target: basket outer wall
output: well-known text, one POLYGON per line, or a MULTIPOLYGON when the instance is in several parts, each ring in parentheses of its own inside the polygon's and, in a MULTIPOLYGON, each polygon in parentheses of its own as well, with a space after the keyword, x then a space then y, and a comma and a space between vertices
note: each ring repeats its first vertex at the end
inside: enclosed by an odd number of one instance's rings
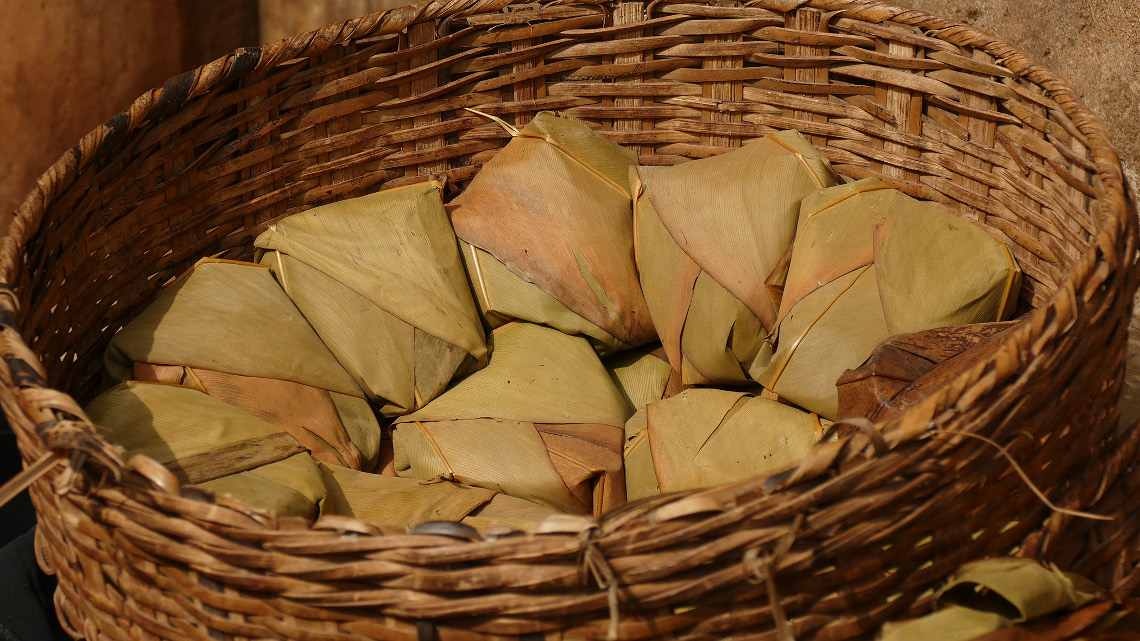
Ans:
POLYGON ((962 431, 998 442, 1055 504, 1120 516, 1137 512, 1136 431, 1117 431, 1127 325, 1137 284, 1136 214, 1104 128, 1065 84, 1014 47, 959 23, 873 2, 761 0, 748 6, 558 3, 511 25, 506 3, 466 0, 399 8, 235 54, 173 79, 83 139, 41 178, 0 245, 1 400, 27 462, 52 466, 30 489, 40 517, 41 562, 61 578, 56 602, 66 628, 92 639, 164 638, 459 639, 492 638, 776 638, 777 620, 788 620, 797 639, 867 638, 886 620, 924 612, 932 590, 963 561, 987 554, 1025 553, 1083 573, 1123 593, 1139 586, 1137 519, 1103 523, 1050 512, 994 447, 962 431), (1033 310, 1000 350, 871 438, 862 434, 819 449, 793 474, 633 503, 591 527, 473 544, 438 535, 390 535, 350 519, 327 518, 312 527, 186 488, 153 461, 123 458, 93 433, 78 405, 97 391, 103 346, 168 282, 202 255, 249 257, 253 237, 275 220, 316 205, 442 174, 459 190, 506 140, 498 128, 462 109, 467 106, 523 123, 540 109, 558 109, 601 124, 613 139, 637 150, 645 163, 675 163, 731 148, 774 129, 799 127, 847 179, 877 175, 902 190, 978 221, 1013 248, 1027 275, 1021 300, 1033 310))

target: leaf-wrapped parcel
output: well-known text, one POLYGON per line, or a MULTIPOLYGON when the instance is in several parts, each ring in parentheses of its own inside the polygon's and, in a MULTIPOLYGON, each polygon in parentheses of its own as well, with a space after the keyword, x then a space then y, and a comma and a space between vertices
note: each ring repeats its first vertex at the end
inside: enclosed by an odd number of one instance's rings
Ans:
POLYGON ((840 375, 864 362, 878 344, 889 337, 880 302, 873 260, 875 226, 883 220, 887 212, 905 197, 874 178, 820 190, 802 200, 797 233, 773 336, 775 351, 766 345, 749 369, 754 379, 768 389, 798 405, 833 421, 838 415, 838 397, 835 383, 840 375))
POLYGON ((621 457, 623 426, 631 410, 587 340, 538 325, 517 322, 500 327, 492 335, 493 354, 490 365, 460 382, 420 411, 396 420, 393 429, 396 474, 422 480, 441 478, 473 486, 499 490, 509 495, 541 503, 566 513, 599 514, 624 502, 625 491, 621 457))
POLYGON ((1007 249, 973 224, 892 189, 877 179, 866 179, 822 190, 802 200, 797 233, 774 333, 774 350, 768 346, 759 353, 750 370, 755 379, 771 391, 832 421, 838 417, 837 380, 846 370, 856 368, 870 356, 875 347, 898 331, 914 332, 948 325, 996 321, 1013 306, 1008 303, 1020 274, 1007 249))
POLYGON ((425 182, 325 205, 289 217, 270 227, 254 241, 262 251, 261 262, 270 266, 290 297, 323 340, 384 416, 391 417, 414 411, 440 394, 453 378, 484 364, 488 354, 483 330, 466 277, 454 235, 442 203, 440 182, 425 182))
POLYGON ((703 388, 684 390, 670 398, 653 403, 629 421, 626 430, 630 437, 626 448, 627 490, 631 500, 659 493, 719 485, 777 471, 801 460, 821 437, 825 427, 818 416, 770 399, 757 397, 741 392, 703 388))
POLYGON ((267 422, 236 407, 191 388, 166 383, 128 382, 115 386, 92 401, 85 409, 101 437, 124 448, 129 455, 145 455, 164 465, 184 483, 195 484, 282 516, 296 516, 309 519, 334 511, 317 464, 296 439, 267 422))
POLYGON ((653 469, 648 442, 644 441, 645 409, 649 404, 677 394, 681 388, 678 374, 671 367, 662 347, 646 352, 647 347, 626 351, 607 358, 604 362, 617 387, 629 404, 629 409, 635 414, 626 422, 623 455, 626 478, 627 500, 635 500, 660 492, 653 469))
POLYGON ((888 330, 892 335, 967 324, 998 321, 1011 318, 1016 308, 1022 279, 1021 271, 1007 246, 994 238, 978 225, 928 204, 908 198, 911 207, 892 210, 876 233, 875 262, 882 307, 888 330))
POLYGON ((576 119, 545 112, 538 115, 483 167, 464 192, 450 204, 452 220, 478 303, 493 327, 513 318, 546 325, 572 335, 583 335, 603 355, 656 340, 656 334, 641 292, 632 255, 633 240, 629 170, 638 160, 634 153, 615 144, 576 119))
POLYGON ((465 486, 450 481, 424 482, 415 479, 376 475, 322 463, 320 467, 330 496, 335 498, 336 514, 360 519, 384 527, 408 527, 427 521, 461 521, 479 528, 502 526, 525 531, 533 531, 544 518, 558 513, 549 507, 507 495, 495 490, 465 486))
POLYGON ((795 234, 801 198, 838 182, 828 163, 797 131, 781 131, 724 154, 671 167, 638 167, 633 178, 635 199, 636 258, 646 302, 669 359, 684 385, 717 384, 739 385, 748 383, 747 369, 775 324, 779 290, 783 282, 787 254, 795 234))
POLYGON ((104 357, 108 378, 114 383, 132 380, 172 383, 192 387, 243 409, 285 431, 309 448, 318 460, 369 470, 376 464, 382 431, 361 389, 340 364, 264 266, 205 258, 157 298, 136 318, 114 335, 104 357))

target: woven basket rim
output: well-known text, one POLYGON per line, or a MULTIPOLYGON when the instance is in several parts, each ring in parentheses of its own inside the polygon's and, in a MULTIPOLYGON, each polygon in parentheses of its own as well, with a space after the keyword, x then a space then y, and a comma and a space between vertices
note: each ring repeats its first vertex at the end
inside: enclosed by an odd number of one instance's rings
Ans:
MULTIPOLYGON (((204 65, 171 78, 162 87, 143 94, 127 108, 87 134, 46 171, 24 201, 0 243, 0 295, 0 324, 12 328, 17 347, 13 353, 36 359, 26 370, 37 371, 38 361, 21 336, 15 296, 7 286, 21 261, 26 243, 36 231, 46 210, 75 180, 81 171, 116 149, 138 128, 178 113, 210 90, 288 60, 317 56, 348 40, 398 33, 413 24, 496 12, 511 6, 531 4, 521 0, 460 0, 451 2, 431 1, 366 15, 256 47, 241 48, 204 65)), ((1100 204, 1100 226, 1089 250, 1080 256, 1048 301, 1011 331, 1007 343, 1025 344, 1034 340, 1032 325, 1049 313, 1063 320, 1073 311, 1071 282, 1087 280, 1095 267, 1097 255, 1111 255, 1122 234, 1134 233, 1135 205, 1126 186, 1119 160, 1103 122, 1091 112, 1068 83, 1015 46, 961 22, 872 0, 753 0, 745 6, 783 11, 798 8, 814 8, 874 22, 893 21, 923 29, 931 36, 956 45, 979 47, 995 57, 998 64, 1041 87, 1062 109, 1088 141, 1090 154, 1100 181, 1096 199, 1100 204)), ((114 471, 133 470, 149 480, 152 487, 177 497, 177 480, 162 467, 123 465, 112 447, 92 432, 89 439, 81 439, 73 444, 114 471)), ((784 475, 780 478, 759 478, 698 492, 703 495, 723 489, 742 494, 769 493, 773 488, 813 477, 784 475)), ((913 412, 892 422, 888 449, 921 436, 929 427, 906 420, 913 412)), ((882 450, 865 437, 857 434, 844 458, 882 450)), ((613 0, 558 0, 547 5, 592 5, 611 8, 624 3, 613 0)), ((328 519, 313 524, 312 529, 354 529, 345 519, 328 519)), ((604 518, 606 533, 619 529, 624 522, 621 509, 604 518)), ((653 502, 672 500, 696 492, 662 495, 653 502)), ((259 528, 278 529, 276 518, 257 523, 259 528)), ((961 378, 981 373, 987 364, 981 363, 961 378)), ((714 4, 714 0, 694 0, 685 4, 714 4)), ((671 512, 679 515, 688 508, 675 505, 671 512)), ((870 456, 865 464, 874 464, 876 456, 870 456)), ((457 545, 494 545, 490 542, 457 545)))
MULTIPOLYGON (((0 257, 6 258, 13 239, 20 248, 34 232, 38 217, 81 170, 110 151, 128 135, 146 123, 172 114, 211 89, 259 70, 290 59, 320 55, 346 40, 397 33, 416 23, 497 12, 508 7, 534 4, 523 0, 428 0, 421 2, 357 17, 255 47, 243 47, 169 79, 160 87, 142 94, 131 105, 85 135, 42 174, 36 184, 13 214, 18 221, 33 221, 31 226, 11 225, 0 241, 0 257)), ((1105 123, 1090 110, 1072 86, 1017 46, 966 23, 876 0, 751 0, 744 5, 781 11, 808 6, 880 22, 890 20, 924 29, 934 37, 957 45, 981 47, 1009 70, 1044 88, 1087 139, 1103 188, 1097 200, 1109 199, 1120 213, 1134 208, 1121 165, 1105 123)), ((556 6, 565 4, 611 6, 622 4, 621 0, 555 0, 542 6, 556 6)), ((650 4, 715 4, 717 0, 655 0, 650 4)), ((0 282, 10 282, 11 263, 0 259, 0 282)))

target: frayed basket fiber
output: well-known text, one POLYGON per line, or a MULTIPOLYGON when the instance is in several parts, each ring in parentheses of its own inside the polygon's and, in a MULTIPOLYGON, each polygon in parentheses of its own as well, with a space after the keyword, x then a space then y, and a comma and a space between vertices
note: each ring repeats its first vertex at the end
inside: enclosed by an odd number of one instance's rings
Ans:
POLYGON ((1140 584, 1135 488, 1135 434, 1118 430, 1127 329, 1138 280, 1136 214, 1104 127, 1066 84, 1015 47, 959 23, 875 2, 856 0, 761 0, 709 3, 578 1, 523 5, 505 0, 449 0, 373 14, 258 48, 244 49, 170 80, 82 139, 39 180, 0 243, 0 402, 17 435, 37 511, 40 564, 60 578, 55 604, 68 631, 92 640, 191 639, 418 640, 537 639, 866 639, 887 621, 928 612, 933 589, 967 559, 1011 553, 1051 561, 1123 592, 1140 584), (95 434, 79 406, 99 390, 102 352, 113 334, 201 256, 251 259, 253 238, 282 217, 325 203, 437 177, 456 194, 508 140, 502 128, 467 108, 522 125, 543 109, 563 111, 595 124, 650 165, 704 158, 781 128, 803 131, 847 181, 869 176, 977 222, 1010 246, 1022 268, 1021 321, 1003 343, 900 417, 819 447, 792 473, 634 502, 600 519, 550 523, 543 533, 478 541, 441 527, 394 534, 346 517, 307 522, 272 516, 180 484, 169 471, 145 457, 126 461, 95 434), (1116 519, 1092 522, 1069 511, 1093 511, 1116 519))

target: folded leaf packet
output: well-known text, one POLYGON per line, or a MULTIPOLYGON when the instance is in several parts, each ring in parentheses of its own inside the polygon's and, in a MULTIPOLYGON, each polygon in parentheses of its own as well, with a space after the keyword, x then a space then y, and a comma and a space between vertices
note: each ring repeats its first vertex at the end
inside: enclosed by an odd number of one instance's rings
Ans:
POLYGON ((662 493, 654 464, 647 431, 647 408, 642 407, 626 422, 623 455, 623 460, 626 482, 627 501, 633 501, 662 493))
POLYGON ((465 486, 449 481, 431 482, 365 473, 334 465, 321 464, 320 468, 330 495, 334 498, 338 515, 358 518, 380 526, 397 527, 413 526, 426 521, 462 521, 481 529, 492 526, 503 526, 525 531, 533 531, 544 518, 558 513, 549 507, 503 494, 495 490, 465 486))
POLYGON ((640 289, 632 254, 633 236, 628 171, 637 161, 636 154, 612 142, 576 119, 545 112, 539 114, 481 169, 464 192, 450 204, 452 220, 480 307, 493 327, 513 318, 547 325, 569 334, 585 336, 602 355, 653 341, 657 337, 640 289))
POLYGON ((264 266, 205 258, 161 295, 152 304, 114 336, 105 354, 106 371, 112 382, 134 380, 171 383, 192 387, 243 409, 291 434, 320 460, 371 471, 377 459, 382 432, 359 386, 340 364, 264 266))
POLYGON ((882 311, 873 260, 875 226, 884 220, 886 213, 907 198, 873 178, 821 190, 802 200, 797 233, 777 318, 777 327, 769 342, 775 345, 774 352, 769 345, 760 351, 750 370, 755 380, 771 391, 808 410, 834 421, 838 414, 837 378, 847 369, 859 366, 889 334, 882 311))
POLYGON ((255 240, 255 246, 265 251, 259 261, 271 267, 281 284, 319 336, 384 416, 391 417, 413 412, 440 394, 455 377, 485 364, 488 354, 483 330, 466 277, 453 232, 442 205, 440 182, 425 182, 325 205, 289 217, 275 224, 255 240))
POLYGON ((649 404, 674 395, 680 391, 680 380, 668 362, 662 347, 646 352, 647 347, 626 351, 607 358, 604 363, 616 385, 635 412, 625 425, 625 443, 623 454, 626 477, 627 500, 640 499, 660 492, 655 474, 653 470, 650 449, 644 435, 646 408, 649 404))
POLYGON ((723 154, 670 167, 637 167, 631 178, 635 197, 636 258, 646 302, 670 361, 684 385, 713 384, 739 385, 748 383, 747 369, 776 322, 778 291, 783 282, 786 256, 795 235, 800 199, 838 182, 828 163, 797 131, 784 131, 723 154))
POLYGON ((1021 287, 1022 273, 1008 248, 977 225, 931 205, 908 199, 912 207, 892 210, 877 231, 874 259, 884 314, 888 330, 892 335, 974 323, 999 321, 1013 317, 1021 287), (924 211, 910 215, 912 209, 924 211))
POLYGON ((509 495, 535 501, 566 513, 599 514, 625 501, 621 454, 624 424, 631 411, 588 341, 546 327, 526 323, 513 323, 496 329, 492 336, 493 354, 490 365, 460 382, 418 412, 398 419, 393 426, 395 469, 399 476, 420 479, 443 479, 504 492, 509 495))
POLYGON ((859 367, 879 344, 899 331, 914 332, 946 325, 997 321, 1012 309, 1020 274, 1007 249, 973 224, 887 187, 878 179, 866 179, 820 191, 802 200, 798 229, 774 332, 751 366, 750 373, 763 386, 791 402, 833 421, 838 417, 837 379, 848 369, 859 367), (976 255, 965 249, 971 245, 979 248, 976 255))
POLYGON ((821 437, 825 427, 818 416, 770 399, 755 397, 743 392, 698 388, 684 391, 670 398, 650 404, 644 413, 637 414, 627 423, 625 459, 629 500, 658 493, 699 488, 723 484, 777 471, 801 460, 821 437))
POLYGON ((333 511, 318 466, 296 439, 269 423, 245 411, 191 388, 163 383, 129 382, 115 386, 87 405, 86 411, 100 436, 134 454, 145 455, 164 465, 184 483, 196 484, 282 516, 296 516, 310 519, 333 511))

